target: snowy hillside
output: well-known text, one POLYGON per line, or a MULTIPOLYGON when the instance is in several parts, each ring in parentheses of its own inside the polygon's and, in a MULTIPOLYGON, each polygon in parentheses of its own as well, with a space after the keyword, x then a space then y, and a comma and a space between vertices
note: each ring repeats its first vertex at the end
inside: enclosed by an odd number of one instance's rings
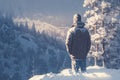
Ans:
POLYGON ((1 16, 0 19, 0 80, 28 80, 32 75, 43 74, 51 72, 59 72, 63 67, 63 63, 67 55, 67 51, 66 53, 63 37, 65 33, 64 29, 53 26, 44 22, 38 22, 38 26, 37 23, 37 21, 34 21, 34 25, 30 26, 29 24, 33 22, 32 21, 31 19, 28 23, 24 22, 25 24, 25 25, 18 22, 14 23, 10 16, 1 16), (40 31, 37 31, 38 30, 40 31))
POLYGON ((107 69, 102 67, 94 66, 93 67, 91 66, 86 69, 88 69, 87 73, 72 74, 71 69, 66 69, 62 71, 60 72, 62 73, 56 74, 50 73, 43 75, 36 75, 29 79, 30 80, 119 80, 120 78, 119 73, 120 75, 120 70, 111 69, 107 69))
POLYGON ((41 33, 44 32, 50 36, 54 36, 52 35, 57 36, 61 36, 62 39, 65 39, 66 33, 65 35, 65 30, 66 32, 67 28, 61 29, 62 28, 64 28, 62 27, 57 26, 57 27, 45 22, 43 22, 39 20, 32 19, 26 18, 15 18, 14 21, 16 23, 22 24, 21 23, 24 25, 26 25, 27 24, 29 29, 33 29, 35 26, 35 29, 36 31, 41 33))

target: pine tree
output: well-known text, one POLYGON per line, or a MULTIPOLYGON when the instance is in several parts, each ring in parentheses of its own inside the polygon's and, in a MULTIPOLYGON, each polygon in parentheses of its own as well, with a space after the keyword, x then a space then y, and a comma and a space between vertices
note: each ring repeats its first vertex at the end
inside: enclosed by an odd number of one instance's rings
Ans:
POLYGON ((107 24, 108 28, 107 26, 106 31, 108 33, 106 37, 105 38, 106 40, 105 45, 106 43, 105 48, 105 54, 104 52, 105 56, 104 55, 105 59, 106 67, 111 68, 120 68, 120 55, 119 57, 120 51, 119 52, 120 48, 120 43, 119 45, 120 39, 120 34, 119 36, 120 30, 120 0, 113 0, 115 1, 111 0, 105 0, 108 1, 111 3, 111 11, 109 13, 108 19, 109 17, 111 19, 110 23, 107 24))
MULTIPOLYGON (((115 26, 109 26, 112 25, 115 23, 116 23, 117 19, 114 19, 119 15, 114 13, 116 13, 116 12, 112 7, 111 3, 104 0, 85 0, 84 3, 83 7, 84 5, 84 7, 88 7, 89 10, 86 11, 84 16, 87 17, 86 25, 89 30, 90 30, 92 43, 91 52, 90 52, 91 54, 90 55, 94 56, 95 65, 97 64, 97 60, 103 59, 102 60, 102 62, 104 58, 103 56, 107 47, 105 47, 109 45, 110 38, 111 40, 114 36, 114 32, 115 33, 117 27, 115 26)), ((104 66, 104 61, 103 64, 104 66)))

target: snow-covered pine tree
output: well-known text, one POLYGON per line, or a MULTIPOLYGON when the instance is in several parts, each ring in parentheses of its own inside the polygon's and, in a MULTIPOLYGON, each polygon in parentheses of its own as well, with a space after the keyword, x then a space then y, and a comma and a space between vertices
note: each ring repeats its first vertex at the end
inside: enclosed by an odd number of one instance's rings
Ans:
POLYGON ((117 12, 112 8, 112 7, 110 2, 103 0, 84 0, 84 5, 82 6, 87 7, 90 9, 86 11, 84 16, 87 17, 86 25, 87 27, 90 31, 91 35, 92 45, 90 53, 91 53, 90 56, 91 54, 93 58, 94 56, 95 65, 96 65, 98 60, 102 60, 103 64, 104 67, 104 65, 103 56, 107 47, 105 47, 109 45, 110 38, 111 39, 113 38, 113 34, 114 34, 117 28, 118 27, 114 26, 113 27, 109 25, 113 25, 116 21, 116 19, 115 18, 119 15, 117 14, 113 14, 117 12), (113 28, 110 28, 111 27, 113 28))
POLYGON ((106 23, 107 28, 106 26, 106 32, 108 33, 106 37, 105 38, 106 41, 105 42, 106 46, 105 44, 105 51, 104 55, 105 53, 104 59, 105 57, 105 61, 106 67, 111 68, 120 68, 120 34, 119 36, 120 32, 120 0, 105 0, 111 3, 111 10, 107 16, 106 21, 108 21, 108 23, 106 23))

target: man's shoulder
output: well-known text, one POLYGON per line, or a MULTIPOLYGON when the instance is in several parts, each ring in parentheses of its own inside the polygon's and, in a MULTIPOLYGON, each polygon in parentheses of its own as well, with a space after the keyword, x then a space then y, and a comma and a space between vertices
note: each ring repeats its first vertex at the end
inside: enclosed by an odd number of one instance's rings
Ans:
POLYGON ((72 28, 69 28, 68 32, 70 32, 70 33, 75 31, 75 27, 70 27, 72 28))

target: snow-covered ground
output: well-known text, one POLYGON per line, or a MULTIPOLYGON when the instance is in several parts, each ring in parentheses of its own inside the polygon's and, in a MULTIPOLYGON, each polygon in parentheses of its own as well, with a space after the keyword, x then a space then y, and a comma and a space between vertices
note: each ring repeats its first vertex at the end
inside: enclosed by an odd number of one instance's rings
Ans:
POLYGON ((87 72, 85 73, 73 74, 71 70, 72 69, 66 69, 62 71, 60 72, 62 73, 56 74, 50 73, 43 75, 36 75, 29 79, 30 80, 120 80, 120 70, 111 69, 107 69, 102 67, 95 66, 91 66, 87 68, 87 72))

